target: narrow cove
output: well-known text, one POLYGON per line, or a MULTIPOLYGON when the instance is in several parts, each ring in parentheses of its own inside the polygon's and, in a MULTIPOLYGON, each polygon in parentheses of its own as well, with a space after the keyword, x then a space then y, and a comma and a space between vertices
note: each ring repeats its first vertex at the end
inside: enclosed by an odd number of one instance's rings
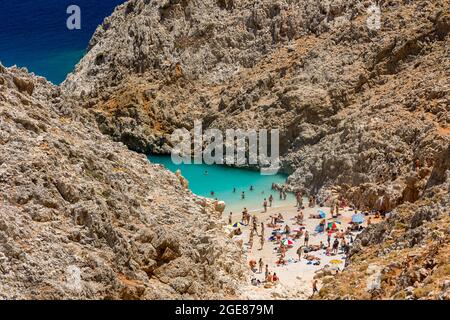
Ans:
MULTIPOLYGON (((276 190, 271 189, 272 183, 282 184, 286 182, 287 175, 281 173, 274 175, 261 175, 260 171, 256 171, 230 167, 222 165, 190 164, 185 164, 177 165, 173 163, 170 156, 150 155, 148 158, 150 162, 163 165, 168 170, 175 172, 179 169, 184 177, 189 181, 189 187, 192 192, 200 196, 214 198, 225 201, 226 205, 226 213, 232 212, 236 214, 241 212, 244 207, 251 211, 262 209, 263 200, 272 194, 274 199, 273 206, 276 207, 280 205, 279 194, 276 190), (245 192, 245 199, 242 199, 242 192, 245 192), (249 189, 253 185, 253 192, 249 189), (214 192, 213 196, 210 192, 214 192)), ((282 201, 283 205, 290 204, 295 205, 295 199, 293 195, 288 192, 286 201, 282 201)))

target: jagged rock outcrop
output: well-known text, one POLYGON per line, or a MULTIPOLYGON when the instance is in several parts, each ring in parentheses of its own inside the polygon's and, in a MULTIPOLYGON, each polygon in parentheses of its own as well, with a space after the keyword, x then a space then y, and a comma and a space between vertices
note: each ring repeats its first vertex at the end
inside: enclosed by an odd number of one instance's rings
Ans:
MULTIPOLYGON (((171 143, 168 134, 178 127, 192 128, 194 119, 202 119, 205 127, 220 128, 279 128, 281 132, 281 146, 283 170, 291 175, 289 183, 292 188, 304 188, 314 192, 325 186, 338 185, 352 187, 368 183, 372 189, 400 188, 400 201, 417 199, 423 189, 411 190, 411 179, 417 159, 422 167, 432 168, 434 159, 449 144, 448 55, 449 8, 447 1, 391 1, 382 3, 382 29, 377 31, 369 30, 366 26, 368 1, 258 1, 136 1, 123 5, 99 27, 91 42, 88 53, 62 86, 69 94, 86 99, 85 105, 95 113, 101 130, 139 152, 169 152, 171 143)), ((362 202, 362 206, 373 206, 374 202, 362 202)), ((376 200, 387 194, 380 191, 376 200)), ((392 208, 397 204, 397 199, 392 199, 392 208)))
POLYGON ((205 299, 239 297, 240 279, 246 278, 246 270, 241 251, 221 230, 220 218, 212 203, 201 205, 176 176, 157 165, 150 164, 145 156, 131 152, 123 144, 112 142, 108 137, 101 134, 93 117, 82 109, 62 99, 60 88, 52 86, 45 79, 31 76, 21 69, 0 67, 0 299, 173 299, 186 298, 205 299))
POLYGON ((449 278, 450 240, 449 232, 450 224, 450 198, 448 193, 450 186, 450 170, 444 177, 448 180, 442 188, 435 187, 428 190, 424 198, 413 204, 409 203, 397 207, 386 221, 369 227, 357 238, 352 249, 350 258, 346 270, 322 287, 319 294, 319 299, 431 299, 450 300, 449 278))
MULTIPOLYGON (((90 44, 88 53, 62 87, 94 113, 101 130, 136 151, 168 153, 171 146, 169 135, 176 127, 192 129, 194 119, 202 119, 205 127, 224 129, 231 128, 280 128, 281 134, 282 169, 289 174, 288 187, 292 190, 306 190, 313 193, 332 188, 360 208, 373 208, 385 211, 395 210, 390 220, 365 232, 358 241, 364 241, 371 232, 403 242, 402 234, 425 234, 413 244, 394 251, 403 255, 429 240, 433 222, 446 226, 448 214, 443 202, 448 193, 444 178, 449 166, 448 148, 450 141, 449 65, 448 61, 450 21, 448 1, 381 1, 381 30, 370 30, 367 25, 367 10, 372 1, 248 1, 244 0, 218 1, 153 1, 135 0, 123 5, 99 27, 90 44), (415 224, 417 211, 433 217, 425 226, 411 226, 398 237, 396 225, 400 216, 403 224, 415 224)), ((434 288, 429 294, 405 294, 405 284, 397 284, 395 290, 385 288, 383 258, 379 256, 377 246, 389 244, 391 240, 382 237, 380 241, 354 254, 348 272, 342 273, 345 280, 359 266, 358 259, 373 260, 374 266, 360 278, 369 282, 359 288, 382 288, 379 295, 356 290, 350 297, 422 297, 435 298, 447 295, 434 288)), ((446 260, 448 249, 447 245, 437 251, 419 253, 446 260)), ((325 288, 323 297, 338 298, 340 290, 327 293, 325 288)), ((427 281, 436 285, 435 276, 426 276, 427 281)), ((448 241, 448 229, 439 227, 448 241)), ((423 274, 434 274, 434 270, 427 267, 423 274)), ((409 267, 399 267, 403 275, 409 267)))
POLYGON ((205 128, 280 128, 283 171, 290 173, 289 188, 317 192, 332 189, 361 208, 369 207, 394 212, 387 222, 370 228, 358 239, 347 270, 335 281, 329 278, 320 295, 324 298, 448 298, 448 267, 448 186, 450 123, 448 42, 450 26, 449 1, 401 0, 381 1, 381 30, 369 30, 366 23, 369 0, 278 0, 132 0, 123 4, 97 29, 84 58, 60 88, 52 87, 42 78, 31 78, 21 71, 0 68, 1 144, 0 178, 3 199, 0 238, 4 256, 0 256, 0 292, 24 298, 38 297, 171 298, 188 297, 207 298, 238 294, 236 278, 244 274, 238 261, 241 253, 216 230, 217 222, 205 201, 192 199, 184 182, 102 136, 100 132, 140 153, 169 153, 171 148, 170 133, 178 127, 192 128, 194 119, 202 119, 205 128), (80 271, 84 290, 69 294, 62 289, 61 278, 80 279, 80 271), (135 230, 150 230, 144 235, 136 235, 135 230), (62 267, 47 272, 53 264, 62 267))

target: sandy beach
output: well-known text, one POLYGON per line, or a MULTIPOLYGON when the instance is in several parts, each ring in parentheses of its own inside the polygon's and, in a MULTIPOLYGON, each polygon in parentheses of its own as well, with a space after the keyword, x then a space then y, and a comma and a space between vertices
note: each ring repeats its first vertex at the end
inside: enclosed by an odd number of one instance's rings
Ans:
MULTIPOLYGON (((304 244, 304 236, 297 240, 293 240, 293 245, 287 250, 285 259, 286 265, 277 266, 277 261, 280 255, 277 251, 279 244, 269 239, 274 229, 267 226, 271 220, 270 216, 274 216, 281 213, 285 222, 280 224, 282 231, 287 224, 292 230, 300 228, 295 218, 298 213, 295 201, 291 199, 284 201, 275 199, 273 205, 265 213, 262 207, 258 210, 250 210, 251 215, 256 215, 258 222, 258 233, 260 233, 260 225, 263 221, 265 226, 264 248, 260 251, 260 238, 255 235, 252 249, 248 243, 251 226, 242 226, 242 235, 234 236, 234 240, 243 242, 243 249, 247 255, 247 262, 254 260, 258 263, 260 258, 268 265, 269 272, 276 273, 279 278, 279 283, 270 288, 265 288, 264 284, 265 276, 265 266, 261 274, 258 270, 252 276, 261 281, 262 285, 252 286, 248 294, 250 298, 282 298, 287 295, 301 299, 306 299, 312 295, 312 284, 315 274, 325 266, 331 266, 333 270, 341 271, 345 264, 345 255, 340 249, 337 255, 326 255, 326 249, 308 253, 318 258, 321 264, 315 265, 306 259, 304 252, 300 261, 298 260, 297 249, 304 244)), ((327 232, 316 233, 315 229, 322 219, 310 218, 311 214, 318 214, 319 210, 326 212, 326 222, 337 221, 341 222, 340 230, 345 230, 351 221, 354 211, 348 208, 340 209, 338 219, 332 219, 329 207, 308 207, 306 198, 303 203, 307 206, 302 210, 304 215, 303 227, 309 232, 309 245, 319 245, 321 241, 327 246, 327 232)), ((241 222, 242 213, 233 213, 232 223, 241 222)), ((346 236, 346 241, 350 244, 350 236, 346 236)), ((331 245, 335 239, 334 233, 331 238, 331 245)), ((354 238, 357 233, 352 233, 354 238)), ((320 288, 320 281, 317 286, 320 288)), ((366 221, 362 226, 366 226, 366 221)))

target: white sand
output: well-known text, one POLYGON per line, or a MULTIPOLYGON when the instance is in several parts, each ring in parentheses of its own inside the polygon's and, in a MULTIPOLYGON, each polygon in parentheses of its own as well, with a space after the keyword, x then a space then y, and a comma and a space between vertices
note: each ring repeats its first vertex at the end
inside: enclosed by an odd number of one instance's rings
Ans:
MULTIPOLYGON (((244 245, 244 250, 247 250, 247 261, 254 260, 258 262, 260 258, 269 266, 269 270, 273 275, 274 271, 280 279, 280 284, 278 288, 270 289, 266 289, 262 286, 258 287, 253 286, 251 298, 266 298, 268 293, 276 297, 283 298, 283 294, 277 295, 272 293, 275 291, 290 292, 289 296, 293 296, 304 299, 312 294, 312 283, 315 272, 321 269, 332 260, 342 260, 342 263, 334 266, 342 270, 345 264, 344 254, 338 254, 334 256, 326 256, 325 250, 314 251, 309 253, 320 258, 320 265, 316 266, 308 263, 303 254, 300 263, 296 252, 299 246, 304 244, 304 237, 298 240, 294 240, 294 244, 292 248, 288 249, 285 260, 290 262, 284 266, 276 266, 279 255, 274 248, 278 248, 276 241, 272 242, 268 241, 273 229, 266 226, 270 219, 270 215, 278 215, 279 212, 283 215, 285 222, 282 227, 288 224, 292 230, 300 227, 293 218, 297 215, 297 208, 292 200, 283 201, 276 199, 273 204, 275 208, 269 208, 268 212, 264 214, 263 210, 253 211, 251 215, 256 214, 258 221, 258 233, 260 233, 260 225, 263 221, 265 225, 265 241, 263 250, 260 250, 260 241, 258 236, 254 235, 254 243, 252 249, 248 249, 248 244, 250 227, 245 227, 241 228, 243 232, 242 236, 235 237, 236 240, 243 239, 244 245)), ((332 221, 330 212, 330 208, 310 208, 306 207, 303 211, 304 215, 304 226, 309 233, 309 245, 319 245, 321 240, 327 246, 327 232, 316 234, 315 229, 322 219, 309 219, 310 214, 317 214, 319 209, 327 214, 326 218, 327 222, 332 221)), ((341 230, 346 229, 354 212, 347 209, 344 210, 340 209, 340 215, 338 219, 342 224, 341 230)), ((263 281, 265 272, 264 268, 262 274, 258 272, 253 275, 258 279, 263 281)), ((233 223, 240 221, 242 214, 234 214, 233 223)), ((334 240, 334 234, 331 239, 331 245, 334 240)), ((308 204, 304 199, 304 205, 308 204)), ((346 238, 348 244, 349 237, 346 238)))

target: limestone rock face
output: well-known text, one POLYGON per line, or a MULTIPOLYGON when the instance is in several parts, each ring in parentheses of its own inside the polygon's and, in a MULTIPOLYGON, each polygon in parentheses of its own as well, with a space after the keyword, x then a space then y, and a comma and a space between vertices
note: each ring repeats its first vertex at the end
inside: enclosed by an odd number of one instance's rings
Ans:
POLYGON ((448 257, 448 212, 443 199, 449 198, 447 179, 449 166, 450 122, 448 43, 450 27, 449 2, 444 0, 430 1, 381 1, 380 30, 369 29, 367 9, 372 1, 279 0, 249 1, 245 0, 161 1, 132 0, 121 6, 97 30, 90 44, 88 53, 61 87, 67 100, 75 99, 94 114, 101 131, 126 144, 130 149, 141 152, 168 153, 171 148, 170 133, 180 126, 192 130, 194 120, 201 119, 205 128, 232 129, 281 129, 280 145, 282 169, 289 174, 288 189, 323 194, 343 195, 359 208, 372 208, 392 212, 392 219, 369 229, 358 238, 348 272, 343 272, 344 284, 352 283, 352 271, 365 268, 361 261, 375 259, 374 265, 385 267, 374 279, 362 275, 358 290, 351 292, 331 281, 326 285, 336 291, 333 295, 325 289, 322 293, 325 298, 373 298, 394 297, 407 298, 448 297, 448 293, 436 289, 442 279, 427 266, 427 259, 439 259, 438 266, 448 257), (406 256, 420 250, 416 263, 425 270, 412 270, 406 263, 406 256), (444 249, 424 251, 421 246, 446 240, 444 249), (397 258, 397 252, 402 258, 399 267, 386 267, 385 262, 397 258), (424 279, 433 285, 423 289, 424 279), (391 274, 402 274, 398 281, 391 274))
POLYGON ((61 87, 53 87, 41 78, 28 76, 23 70, 0 68, 0 261, 0 298, 113 298, 136 299, 240 297, 239 281, 245 274, 240 250, 218 231, 217 208, 205 199, 192 198, 185 181, 127 150, 168 154, 173 146, 170 135, 177 128, 193 129, 194 120, 202 120, 205 128, 232 129, 280 129, 282 169, 289 174, 288 189, 345 196, 359 208, 369 207, 392 212, 391 219, 369 228, 357 239, 348 267, 335 282, 330 279, 321 291, 322 298, 448 298, 448 244, 450 116, 448 46, 450 23, 448 0, 381 1, 381 29, 372 31, 367 25, 367 9, 373 2, 364 0, 260 0, 132 0, 122 5, 98 28, 89 45, 88 52, 61 87), (369 263, 381 267, 375 278, 365 272, 369 263))
POLYGON ((0 103, 0 299, 170 299, 187 298, 202 299, 239 297, 239 284, 246 275, 245 262, 238 247, 221 232, 216 212, 195 203, 195 199, 175 175, 156 165, 149 164, 145 156, 130 152, 123 144, 113 142, 99 131, 94 117, 76 105, 62 99, 60 89, 51 85, 44 79, 31 76, 22 70, 1 68, 0 103))
POLYGON ((446 46, 449 28, 448 1, 382 2, 382 28, 377 31, 369 30, 366 23, 369 1, 214 1, 153 1, 133 0, 121 6, 99 27, 90 43, 89 52, 62 86, 65 92, 78 99, 95 114, 101 131, 126 144, 130 149, 142 152, 168 153, 172 144, 168 136, 175 128, 184 127, 192 129, 194 119, 202 119, 205 128, 236 129, 279 128, 281 132, 282 169, 290 174, 289 187, 317 192, 321 188, 334 185, 353 187, 368 183, 365 190, 351 191, 360 206, 372 206, 384 196, 389 210, 404 201, 414 201, 421 197, 429 171, 424 171, 414 184, 410 178, 419 162, 421 167, 433 171, 435 158, 449 145, 448 54, 446 46), (368 188, 375 191, 367 198, 362 196, 368 188))
POLYGON ((356 239, 350 254, 350 260, 345 270, 332 281, 327 283, 321 288, 319 296, 322 299, 341 299, 345 297, 349 299, 449 299, 449 288, 444 285, 449 276, 448 263, 450 256, 450 198, 447 193, 450 185, 450 170, 447 175, 446 183, 442 186, 429 189, 422 199, 413 204, 407 203, 397 206, 386 221, 369 227, 356 239))

